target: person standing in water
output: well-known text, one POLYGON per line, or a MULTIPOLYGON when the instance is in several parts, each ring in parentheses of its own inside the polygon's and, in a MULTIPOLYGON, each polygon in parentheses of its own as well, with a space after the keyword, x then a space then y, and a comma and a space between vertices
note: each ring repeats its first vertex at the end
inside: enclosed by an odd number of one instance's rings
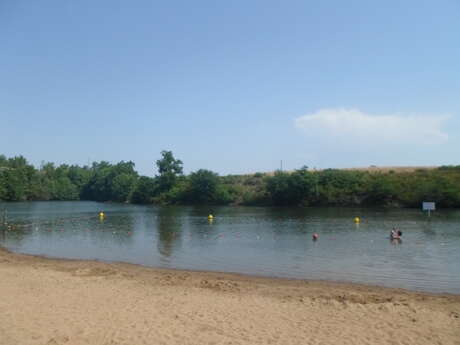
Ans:
POLYGON ((393 228, 390 234, 390 239, 392 243, 399 243, 401 242, 402 232, 399 230, 395 230, 397 229, 393 228))
POLYGON ((390 238, 392 239, 396 237, 397 237, 397 232, 395 227, 393 227, 392 231, 391 229, 390 238))

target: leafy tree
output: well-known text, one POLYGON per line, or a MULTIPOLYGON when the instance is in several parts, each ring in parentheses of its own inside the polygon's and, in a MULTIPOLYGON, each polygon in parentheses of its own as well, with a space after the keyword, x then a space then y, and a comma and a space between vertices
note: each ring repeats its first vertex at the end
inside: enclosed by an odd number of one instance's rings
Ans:
POLYGON ((66 176, 60 176, 55 182, 54 192, 52 198, 54 200, 78 200, 79 196, 78 190, 76 186, 75 185, 71 183, 70 179, 66 176))
POLYGON ((83 186, 82 197, 87 200, 106 201, 126 201, 134 186, 134 184, 137 178, 137 174, 134 169, 134 162, 120 162, 115 165, 103 161, 99 163, 94 163, 91 169, 92 173, 87 184, 83 186), (121 188, 126 188, 126 190, 122 192, 121 188))
POLYGON ((355 171, 348 171, 336 169, 326 169, 318 173, 318 201, 320 204, 333 205, 348 205, 359 204, 365 192, 364 187, 364 179, 365 175, 361 172, 355 171))
POLYGON ((91 167, 64 164, 57 166, 52 163, 44 163, 37 170, 22 156, 10 158, 0 155, 0 200, 11 201, 38 200, 71 200, 84 199, 88 200, 145 203, 226 204, 230 203, 250 205, 354 205, 365 204, 385 206, 420 207, 421 201, 434 201, 441 207, 460 207, 460 166, 444 166, 437 169, 419 169, 413 172, 402 172, 394 171, 383 173, 329 169, 311 172, 305 167, 293 172, 277 172, 272 176, 259 173, 250 175, 230 175, 221 177, 212 171, 201 169, 187 176, 182 175, 182 161, 175 159, 171 151, 161 151, 162 158, 157 161, 158 174, 155 178, 139 177, 132 162, 121 162, 114 164, 107 162, 94 162, 91 167))
POLYGON ((82 188, 89 182, 91 176, 91 172, 88 167, 80 167, 76 165, 73 165, 68 168, 68 176, 70 180, 77 188, 81 193, 82 188))
POLYGON ((81 194, 83 199, 90 200, 101 201, 105 201, 110 200, 109 177, 111 163, 104 161, 98 163, 94 162, 91 169, 92 174, 88 182, 84 187, 81 194))
POLYGON ((135 184, 137 178, 134 174, 123 173, 114 177, 114 178, 111 184, 112 186, 112 190, 111 192, 113 201, 124 202, 128 200, 129 196, 132 191, 135 184))
POLYGON ((291 203, 289 192, 289 174, 281 171, 277 171, 273 177, 267 177, 266 183, 266 187, 269 194, 272 200, 275 205, 287 205, 291 203))
POLYGON ((191 200, 195 203, 202 204, 211 203, 219 199, 217 193, 220 182, 217 174, 211 171, 203 169, 201 169, 189 175, 189 183, 190 183, 188 196, 189 200, 191 200))
POLYGON ((131 202, 139 204, 144 204, 151 203, 154 193, 155 195, 156 185, 155 180, 152 178, 144 176, 141 176, 137 181, 135 185, 134 189, 131 195, 131 202))
POLYGON ((314 195, 313 191, 314 191, 316 183, 316 179, 313 173, 308 172, 305 167, 292 173, 277 171, 273 177, 268 177, 266 181, 267 185, 267 190, 274 204, 279 205, 298 205, 302 203, 307 203, 313 199, 314 195))
POLYGON ((177 180, 178 176, 182 175, 183 171, 182 165, 183 165, 182 161, 174 158, 172 151, 166 151, 164 150, 161 152, 162 158, 156 161, 157 166, 159 175, 158 178, 158 189, 159 193, 169 191, 173 186, 177 180))
POLYGON ((5 156, 0 157, 0 174, 1 196, 4 200, 13 201, 21 201, 28 200, 31 183, 35 173, 33 166, 28 164, 26 159, 22 156, 17 156, 6 160, 5 156))
POLYGON ((290 176, 289 183, 289 191, 288 191, 291 202, 295 204, 306 203, 313 201, 315 197, 314 191, 316 186, 316 176, 312 173, 308 171, 306 166, 301 169, 297 170, 290 176))
POLYGON ((364 201, 369 204, 378 205, 385 205, 390 203, 394 200, 395 190, 395 185, 390 178, 389 175, 375 175, 368 185, 368 190, 367 195, 364 201))
POLYGON ((23 201, 27 199, 27 193, 26 195, 27 186, 27 182, 24 175, 22 171, 16 171, 12 169, 8 169, 3 171, 4 189, 4 194, 5 200, 12 201, 23 201))

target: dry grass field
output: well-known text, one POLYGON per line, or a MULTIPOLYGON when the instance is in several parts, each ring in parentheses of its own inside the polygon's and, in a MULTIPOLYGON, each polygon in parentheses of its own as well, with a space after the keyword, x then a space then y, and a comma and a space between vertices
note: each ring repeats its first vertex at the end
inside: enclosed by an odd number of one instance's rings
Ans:
MULTIPOLYGON (((364 167, 338 168, 338 170, 353 171, 363 171, 383 173, 387 173, 391 171, 398 173, 408 173, 413 172, 417 170, 430 170, 438 168, 438 166, 381 166, 371 165, 367 167, 364 167)), ((268 176, 272 176, 275 174, 275 170, 270 172, 264 174, 268 176)), ((317 169, 309 168, 308 171, 321 171, 326 169, 317 169)), ((290 173, 294 172, 293 170, 284 171, 290 173)))
POLYGON ((363 171, 376 172, 388 172, 393 171, 397 173, 412 172, 416 171, 417 170, 429 170, 439 168, 436 166, 378 166, 372 165, 368 167, 361 167, 349 168, 339 169, 342 170, 363 171))

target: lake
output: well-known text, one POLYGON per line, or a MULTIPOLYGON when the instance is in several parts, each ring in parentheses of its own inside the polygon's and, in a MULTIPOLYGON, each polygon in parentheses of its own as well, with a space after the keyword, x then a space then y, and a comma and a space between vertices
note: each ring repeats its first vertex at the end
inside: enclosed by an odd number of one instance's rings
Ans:
POLYGON ((0 229, 0 244, 12 251, 54 257, 126 262, 156 267, 229 272, 276 277, 353 282, 434 292, 460 293, 460 210, 443 210, 434 212, 430 218, 420 210, 408 209, 308 208, 230 207, 164 207, 82 202, 46 202, 0 203, 0 218, 5 210, 10 228, 0 229), (403 231, 403 240, 399 243, 390 242, 389 233, 394 225, 403 231), (312 241, 313 232, 319 233, 319 240, 312 241), (353 222, 357 215, 362 219, 360 225, 353 222), (102 210, 106 214, 102 220, 98 215, 102 210), (212 222, 207 219, 208 214, 215 215, 212 222))

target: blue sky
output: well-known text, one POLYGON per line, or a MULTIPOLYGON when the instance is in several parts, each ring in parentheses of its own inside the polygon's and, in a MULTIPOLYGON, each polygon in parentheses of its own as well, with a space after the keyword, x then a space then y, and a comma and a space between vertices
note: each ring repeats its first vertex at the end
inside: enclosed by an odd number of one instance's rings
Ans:
POLYGON ((162 150, 170 150, 183 161, 186 173, 203 167, 223 174, 276 170, 282 160, 284 169, 295 169, 305 165, 318 168, 378 165, 425 165, 460 164, 460 0, 424 1, 161 1, 79 1, 61 0, 24 1, 2 0, 0 6, 0 153, 9 156, 22 154, 37 166, 42 161, 85 165, 90 161, 108 161, 133 160, 139 173, 150 175, 156 174, 154 164, 162 150))

